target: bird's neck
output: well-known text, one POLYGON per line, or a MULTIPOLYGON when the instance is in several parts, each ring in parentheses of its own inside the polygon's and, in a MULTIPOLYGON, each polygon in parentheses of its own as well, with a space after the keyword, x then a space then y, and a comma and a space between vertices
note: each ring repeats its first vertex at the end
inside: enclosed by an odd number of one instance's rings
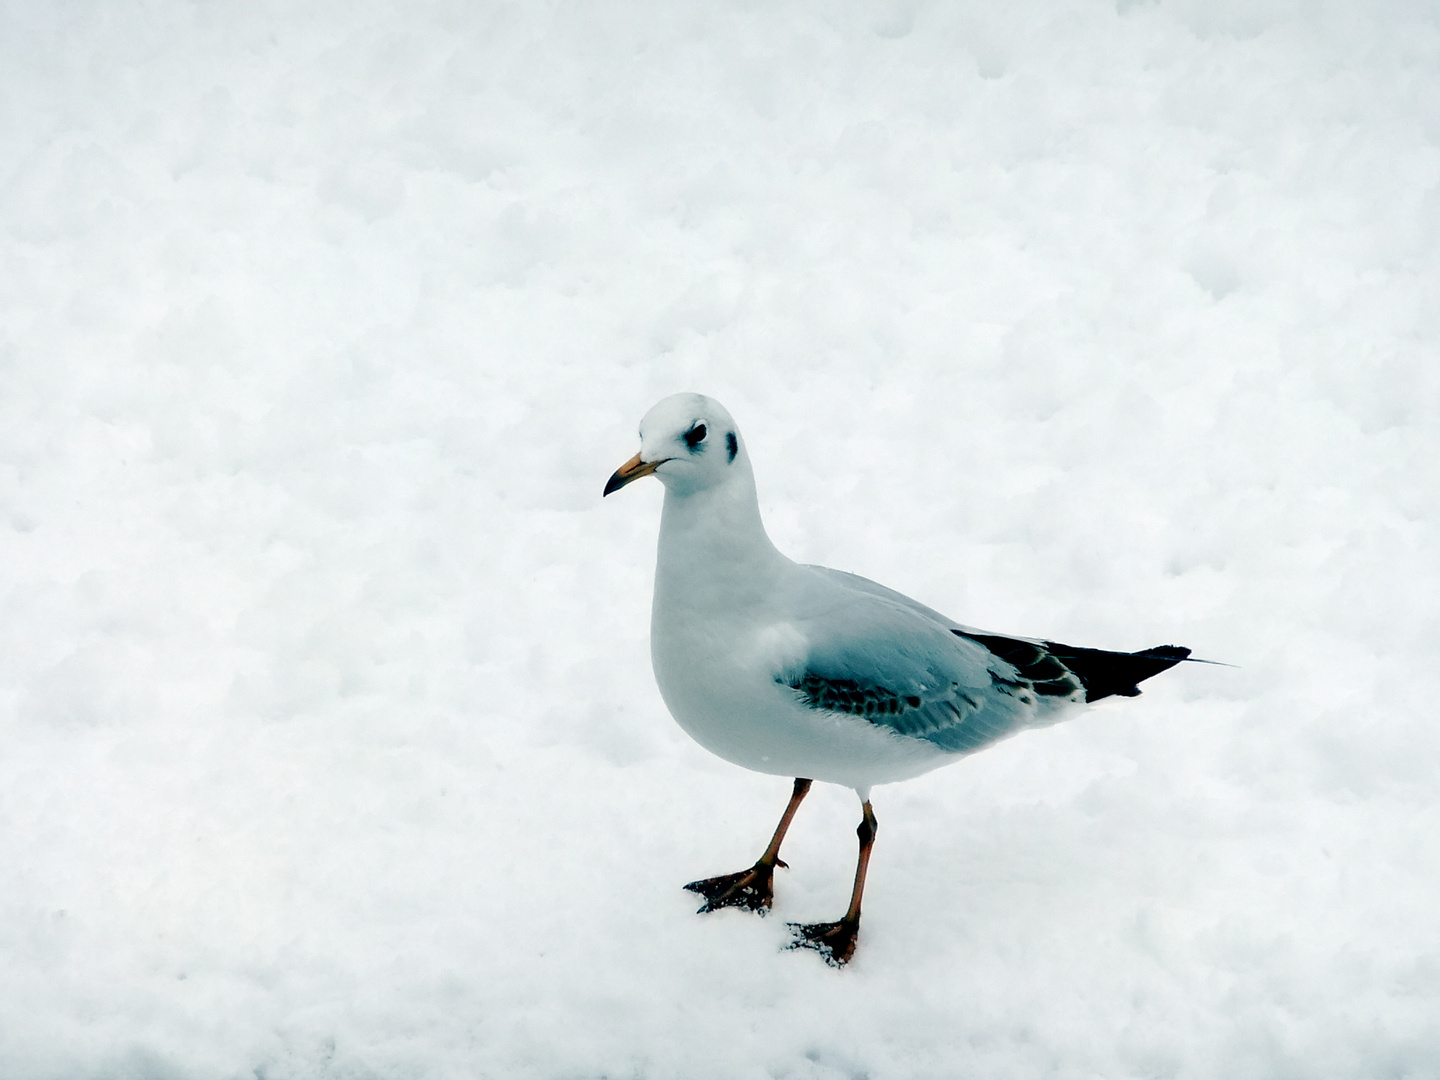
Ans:
POLYGON ((666 490, 657 556, 656 603, 698 611, 715 612, 762 603, 771 595, 778 577, 791 562, 774 547, 763 525, 752 477, 740 475, 728 483, 682 495, 666 490))

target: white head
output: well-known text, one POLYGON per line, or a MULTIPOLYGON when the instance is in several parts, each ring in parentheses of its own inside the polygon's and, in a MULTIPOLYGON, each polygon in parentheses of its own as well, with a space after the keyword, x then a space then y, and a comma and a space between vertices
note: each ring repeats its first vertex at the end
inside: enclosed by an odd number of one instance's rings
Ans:
POLYGON ((654 474, 673 495, 687 495, 721 485, 737 475, 749 476, 749 465, 738 429, 726 409, 711 398, 695 393, 679 393, 663 399, 649 410, 640 424, 641 451, 613 474, 605 488, 606 495, 645 475, 654 474))

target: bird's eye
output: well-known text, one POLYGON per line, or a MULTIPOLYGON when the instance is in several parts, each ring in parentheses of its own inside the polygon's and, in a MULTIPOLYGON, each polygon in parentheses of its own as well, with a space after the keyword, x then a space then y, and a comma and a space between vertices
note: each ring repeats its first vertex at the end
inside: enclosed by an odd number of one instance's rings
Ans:
POLYGON ((683 436, 688 447, 693 450, 705 439, 707 433, 705 424, 698 424, 683 436))

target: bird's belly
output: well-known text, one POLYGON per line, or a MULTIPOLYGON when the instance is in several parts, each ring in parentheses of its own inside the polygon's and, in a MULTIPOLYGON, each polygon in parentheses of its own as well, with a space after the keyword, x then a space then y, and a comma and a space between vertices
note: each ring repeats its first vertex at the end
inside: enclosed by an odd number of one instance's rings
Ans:
POLYGON ((676 636, 652 637, 652 657, 657 683, 668 708, 679 725, 703 747, 730 762, 761 773, 809 778, 859 788, 907 779, 929 771, 955 758, 925 740, 904 736, 860 717, 808 708, 789 687, 779 684, 767 668, 738 661, 732 652, 719 657, 698 648, 665 648, 658 641, 676 642, 676 636))

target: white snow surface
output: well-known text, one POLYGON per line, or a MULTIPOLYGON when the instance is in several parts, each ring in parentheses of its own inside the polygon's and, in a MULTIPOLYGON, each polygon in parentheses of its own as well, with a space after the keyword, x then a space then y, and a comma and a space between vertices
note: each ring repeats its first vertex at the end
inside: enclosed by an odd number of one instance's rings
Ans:
POLYGON ((13 3, 0 10, 0 1075, 9 1080, 608 1078, 1440 1077, 1440 616, 1440 12, 1433 3, 1188 0, 1035 3, 272 3, 13 3), (784 946, 786 921, 837 918, 848 894, 859 811, 852 792, 817 786, 790 833, 774 916, 698 915, 683 882, 748 866, 769 836, 790 786, 708 757, 667 716, 651 677, 646 634, 661 488, 648 480, 600 501, 653 401, 690 388, 722 399, 745 429, 772 538, 791 557, 863 573, 977 627, 1122 650, 1175 642, 1238 668, 1183 665, 1121 699, 874 796, 880 824, 858 957, 843 973, 784 946))

